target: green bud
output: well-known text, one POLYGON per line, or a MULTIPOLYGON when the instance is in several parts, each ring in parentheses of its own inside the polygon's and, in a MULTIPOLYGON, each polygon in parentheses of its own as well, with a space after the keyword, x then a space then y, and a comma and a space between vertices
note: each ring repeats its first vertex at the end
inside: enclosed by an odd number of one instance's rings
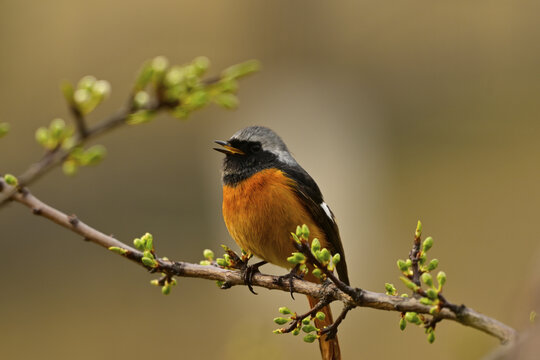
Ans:
POLYGON ((303 319, 302 322, 303 325, 307 325, 311 323, 309 322, 311 322, 309 317, 307 317, 303 319))
POLYGON ((171 290, 171 286, 167 284, 162 287, 162 294, 165 295, 169 295, 171 290))
POLYGON ((319 255, 318 260, 322 263, 324 264, 330 261, 331 257, 331 255, 328 249, 324 248, 320 251, 319 255))
POLYGON ((296 230, 296 234, 298 237, 302 237, 303 233, 302 232, 302 227, 298 225, 297 224, 296 230))
POLYGON ((529 318, 530 323, 534 323, 536 320, 537 315, 536 311, 532 310, 530 313, 529 318))
POLYGON ((430 308, 429 312, 431 315, 435 315, 439 312, 439 308, 438 306, 434 306, 430 308))
POLYGON ((127 120, 126 122, 130 125, 136 125, 149 122, 153 119, 155 115, 155 111, 145 110, 139 110, 129 115, 127 120))
POLYGON ((0 138, 1 138, 7 134, 9 132, 10 126, 8 123, 4 122, 3 122, 1 123, 0 124, 0 138))
MULTIPOLYGON (((77 89, 74 93, 73 100, 82 111, 81 107, 82 107, 91 100, 91 94, 89 90, 80 88, 82 89, 77 89)), ((83 111, 81 112, 85 113, 88 111, 83 111)))
POLYGON ((144 248, 144 244, 141 239, 137 238, 133 240, 133 243, 135 247, 139 250, 143 250, 144 248))
POLYGON ((287 323, 291 320, 290 319, 281 317, 277 317, 273 319, 274 323, 279 324, 277 325, 282 325, 287 323))
POLYGON ((14 175, 10 174, 5 174, 4 176, 4 180, 8 185, 13 186, 17 186, 18 184, 18 180, 14 175))
POLYGON ((203 254, 204 258, 205 258, 211 261, 214 257, 214 253, 213 251, 209 249, 205 249, 203 252, 203 254))
POLYGON ((432 259, 429 263, 427 267, 428 272, 429 271, 432 271, 437 268, 439 262, 438 259, 432 259))
POLYGON ((234 79, 248 75, 257 71, 260 69, 260 63, 256 60, 251 60, 234 65, 226 69, 222 72, 222 78, 230 78, 234 79))
POLYGON ((412 261, 411 259, 407 259, 405 262, 405 263, 408 269, 409 268, 412 266, 412 261))
POLYGON ((149 94, 145 91, 140 90, 136 93, 133 98, 133 102, 136 108, 139 109, 143 108, 147 106, 150 100, 150 98, 149 94))
POLYGON ((338 253, 337 253, 333 256, 332 261, 332 262, 335 266, 336 265, 340 262, 341 258, 340 254, 338 253))
POLYGON ((299 271, 304 274, 306 274, 310 271, 309 270, 306 265, 307 264, 301 264, 299 267, 299 271))
POLYGON ((74 91, 73 86, 70 82, 66 81, 63 81, 61 84, 61 90, 63 94, 66 101, 70 104, 74 103, 73 102, 73 95, 74 91))
POLYGON ((312 274, 316 277, 320 279, 322 277, 323 273, 321 269, 317 268, 315 268, 312 272, 312 274))
POLYGON ((291 257, 287 257, 287 261, 292 264, 295 265, 299 263, 299 262, 295 256, 289 256, 291 257))
POLYGON ((287 315, 287 314, 291 314, 291 312, 289 308, 285 307, 281 307, 277 310, 282 314, 287 315))
POLYGON ((444 286, 444 285, 446 282, 446 274, 442 271, 440 271, 437 275, 437 280, 440 287, 444 286))
POLYGON ((433 331, 432 331, 428 333, 427 338, 427 339, 430 344, 434 342, 435 340, 435 335, 433 331))
POLYGON ((222 267, 227 267, 228 265, 227 261, 223 258, 217 258, 216 261, 217 264, 222 267))
POLYGON ((148 267, 153 267, 151 268, 157 267, 158 263, 153 259, 148 257, 142 257, 142 259, 141 260, 144 265, 148 267))
POLYGON ((422 223, 419 221, 418 221, 415 233, 415 237, 418 238, 420 238, 422 233, 422 223))
POLYGON ((64 120, 59 118, 53 119, 50 125, 50 135, 55 139, 60 139, 65 131, 66 125, 64 120))
POLYGON ((294 254, 293 252, 293 255, 297 261, 297 263, 300 263, 306 260, 305 255, 299 252, 295 252, 294 254))
POLYGON ((152 60, 151 64, 152 70, 156 73, 162 73, 165 71, 169 64, 168 59, 163 56, 157 56, 152 60))
POLYGON ((78 167, 76 161, 72 160, 67 160, 62 163, 62 171, 63 171, 65 175, 72 176, 76 174, 78 169, 78 167))
POLYGON ((300 328, 296 328, 292 331, 292 335, 296 336, 300 333, 301 329, 300 328))
POLYGON ((423 265, 425 262, 427 258, 426 254, 422 252, 419 257, 419 261, 418 261, 420 265, 423 265))
POLYGON ((400 295, 400 296, 404 298, 408 298, 408 294, 404 293, 400 295))
POLYGON ((309 333, 311 334, 307 334, 303 339, 303 340, 308 343, 312 343, 319 337, 315 334, 309 333))
POLYGON ((311 246, 311 250, 313 254, 321 249, 321 245, 319 240, 316 238, 312 240, 311 246))
POLYGON ((196 71, 196 74, 199 76, 203 75, 208 69, 210 65, 210 62, 208 58, 203 56, 201 56, 196 58, 192 61, 192 65, 193 65, 196 71))
POLYGON ((394 285, 390 283, 385 283, 386 294, 389 295, 396 295, 397 291, 394 285))
POLYGON ((274 332, 272 333, 277 334, 281 334, 283 333, 283 329, 276 329, 272 331, 274 332))
POLYGON ((419 286, 414 283, 414 282, 409 279, 405 277, 400 277, 400 278, 402 281, 407 287, 415 292, 418 291, 419 287, 419 286))
POLYGON ((419 325, 423 322, 421 320, 419 317, 416 312, 408 312, 405 314, 405 318, 408 322, 413 323, 419 325))
POLYGON ((301 244, 301 242, 297 235, 296 234, 291 232, 291 235, 293 239, 296 243, 301 244))
POLYGON ((227 109, 234 109, 238 107, 238 103, 239 103, 237 96, 233 94, 229 93, 221 93, 219 94, 218 94, 213 97, 213 101, 217 104, 227 109))
POLYGON ((433 286, 433 280, 431 274, 427 273, 423 273, 421 276, 421 278, 422 282, 431 287, 433 286))
POLYGON ((408 269, 409 268, 404 260, 400 259, 398 260, 397 261, 397 265, 398 267, 401 271, 406 272, 408 269))
POLYGON ((420 303, 422 303, 424 305, 432 305, 433 303, 433 301, 426 297, 422 297, 421 299, 420 297, 420 303))
POLYGON ((45 146, 47 144, 49 137, 49 133, 48 129, 44 127, 41 127, 36 130, 35 137, 36 141, 41 145, 45 146))
POLYGON ((426 251, 430 250, 433 245, 434 242, 432 237, 427 237, 424 241, 422 247, 423 252, 428 252, 426 251))
POLYGON ((121 255, 126 255, 124 254, 128 253, 128 250, 118 247, 113 247, 115 246, 107 248, 109 249, 109 250, 121 255))
POLYGON ((154 259, 154 257, 150 250, 144 250, 143 255, 145 257, 152 259, 154 259))
POLYGON ((404 318, 401 318, 399 322, 399 326, 401 331, 405 330, 407 322, 404 318))
POLYGON ((220 288, 222 288, 225 283, 224 281, 217 280, 216 283, 216 285, 220 288))
POLYGON ((93 93, 101 99, 105 98, 109 96, 111 91, 111 86, 109 82, 105 80, 97 80, 92 89, 93 93))
POLYGON ((80 89, 90 90, 94 85, 97 80, 94 76, 88 75, 80 79, 77 85, 77 88, 80 89))
POLYGON ((324 321, 326 317, 326 315, 322 312, 318 311, 320 312, 317 312, 315 317, 319 320, 322 321, 324 321))
POLYGON ((207 260, 203 260, 198 264, 203 265, 211 265, 211 262, 207 260))
POLYGON ((426 294, 428 298, 432 300, 436 300, 438 298, 438 294, 437 291, 431 288, 427 290, 426 289, 426 294))
POLYGON ((305 224, 303 224, 302 227, 302 233, 303 235, 306 239, 309 238, 310 232, 308 226, 305 224))
POLYGON ((159 280, 155 279, 154 279, 150 281, 151 285, 158 286, 159 286, 159 280))
POLYGON ((306 325, 302 327, 302 329, 305 333, 309 333, 317 330, 318 329, 314 326, 310 324, 311 325, 306 325))

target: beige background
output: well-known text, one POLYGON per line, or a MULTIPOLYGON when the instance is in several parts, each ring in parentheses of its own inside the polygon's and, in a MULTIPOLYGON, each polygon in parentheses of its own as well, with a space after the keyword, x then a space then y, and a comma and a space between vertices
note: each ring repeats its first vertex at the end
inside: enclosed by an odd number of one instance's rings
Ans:
MULTIPOLYGON (((75 81, 87 73, 111 81, 113 95, 90 119, 93 124, 122 105, 137 68, 146 59, 162 54, 179 64, 201 54, 211 58, 213 74, 231 64, 250 58, 260 59, 265 70, 241 83, 239 110, 230 113, 212 106, 182 123, 165 115, 148 125, 124 128, 97 140, 110 150, 107 159, 97 167, 83 170, 73 179, 56 170, 31 187, 40 198, 127 242, 147 231, 154 233, 159 253, 175 259, 198 261, 204 248, 218 250, 221 243, 232 244, 221 218, 220 155, 211 150, 213 139, 225 139, 241 127, 256 124, 269 126, 280 133, 301 164, 316 179, 338 218, 353 285, 383 292, 385 282, 399 283, 395 260, 407 256, 417 218, 436 242, 432 252, 448 275, 446 295, 521 329, 527 328, 529 312, 535 307, 534 286, 538 281, 540 189, 539 98, 540 89, 539 2, 471 1, 324 2, 320 1, 5 1, 0 2, 0 120, 12 123, 12 133, 0 141, 0 172, 20 173, 42 153, 33 138, 35 129, 58 116, 69 119, 58 85, 63 78, 75 81)), ((1 284, 0 299, 0 347, 6 359, 180 358, 268 359, 317 358, 318 346, 303 343, 300 338, 272 335, 277 308, 286 305, 303 312, 307 305, 302 297, 293 303, 287 295, 263 290, 255 297, 242 287, 221 292, 211 281, 182 279, 168 298, 147 283, 153 278, 140 269, 13 204, 0 211, 1 284)), ((345 359, 417 358, 476 359, 498 347, 496 339, 447 321, 438 326, 436 343, 429 346, 421 329, 409 327, 403 334, 398 330, 398 314, 362 309, 350 313, 339 332, 345 359)), ((283 270, 265 266, 264 271, 279 273, 283 270)))

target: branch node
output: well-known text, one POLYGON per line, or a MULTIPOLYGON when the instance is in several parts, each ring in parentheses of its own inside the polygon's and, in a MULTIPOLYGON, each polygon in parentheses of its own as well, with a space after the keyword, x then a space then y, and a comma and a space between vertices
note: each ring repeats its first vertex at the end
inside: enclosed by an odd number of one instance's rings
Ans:
POLYGON ((34 207, 32 210, 32 213, 35 215, 41 215, 42 211, 42 209, 38 207, 34 207))
POLYGON ((68 216, 68 220, 71 225, 75 227, 77 226, 80 220, 79 220, 75 214, 73 214, 68 216))

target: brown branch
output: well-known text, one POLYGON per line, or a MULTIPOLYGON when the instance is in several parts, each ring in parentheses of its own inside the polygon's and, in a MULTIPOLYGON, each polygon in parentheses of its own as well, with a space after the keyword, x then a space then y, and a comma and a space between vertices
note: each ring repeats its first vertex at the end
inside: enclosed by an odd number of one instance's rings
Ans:
MULTIPOLYGON (((257 273, 252 277, 252 285, 274 290, 291 291, 302 294, 307 295, 330 302, 337 301, 342 302, 346 308, 367 307, 382 310, 402 312, 413 312, 425 314, 429 313, 431 307, 421 304, 416 298, 407 298, 362 290, 360 296, 352 296, 341 290, 334 283, 318 284, 294 278, 291 282, 278 281, 280 277, 257 273)), ((41 216, 80 235, 85 239, 106 248, 118 247, 127 251, 122 256, 137 263, 142 266, 142 253, 118 240, 95 229, 81 221, 74 215, 70 216, 46 204, 34 196, 26 189, 16 190, 0 179, 0 190, 6 192, 15 192, 13 200, 22 204, 31 209, 33 214, 41 216)), ((201 265, 184 262, 176 262, 157 258, 157 267, 149 270, 153 272, 162 272, 169 276, 190 277, 222 281, 229 287, 236 285, 246 285, 240 271, 227 270, 216 266, 201 265)), ((470 308, 463 306, 457 313, 445 308, 437 314, 437 318, 452 320, 467 326, 475 328, 499 339, 503 343, 514 341, 517 337, 517 332, 512 328, 494 319, 481 314, 470 308)), ((349 310, 345 310, 340 317, 344 317, 349 310)))

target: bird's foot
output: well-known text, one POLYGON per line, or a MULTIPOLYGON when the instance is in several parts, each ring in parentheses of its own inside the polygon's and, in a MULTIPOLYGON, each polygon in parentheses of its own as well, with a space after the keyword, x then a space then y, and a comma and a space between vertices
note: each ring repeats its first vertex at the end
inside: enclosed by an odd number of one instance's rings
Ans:
POLYGON ((283 285, 284 281, 287 280, 289 284, 289 286, 290 294, 293 300, 295 299, 293 294, 294 292, 294 288, 293 283, 294 279, 297 279, 302 280, 303 278, 303 274, 299 272, 299 267, 297 264, 288 274, 284 275, 278 277, 277 282, 279 285, 283 285))
POLYGON ((259 267, 267 263, 266 261, 261 261, 256 263, 252 265, 248 265, 246 260, 244 267, 243 265, 241 271, 241 275, 244 282, 248 287, 248 288, 253 294, 257 295, 257 293, 253 290, 252 283, 253 275, 258 272, 259 272, 259 267))

